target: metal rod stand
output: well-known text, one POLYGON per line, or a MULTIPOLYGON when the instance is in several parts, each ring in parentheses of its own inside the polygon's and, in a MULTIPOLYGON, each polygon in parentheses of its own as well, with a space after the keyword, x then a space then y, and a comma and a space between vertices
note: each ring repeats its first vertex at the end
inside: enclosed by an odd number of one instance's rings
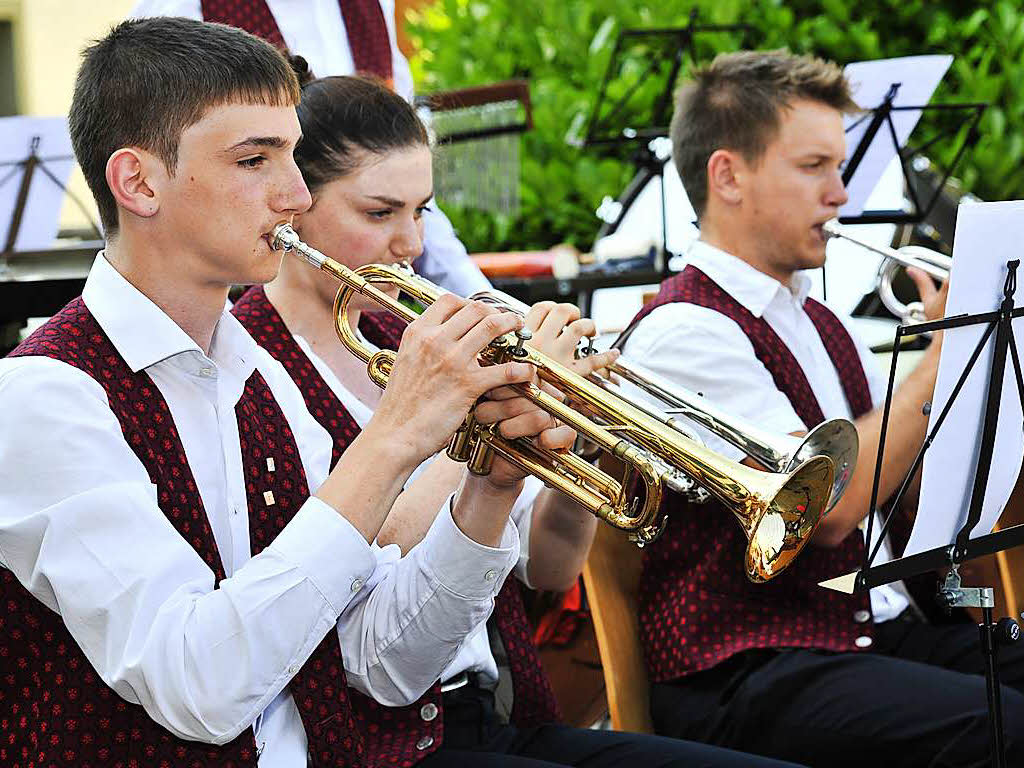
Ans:
POLYGON ((1020 635, 1020 627, 1013 618, 1002 618, 998 622, 993 620, 994 590, 990 587, 962 587, 957 564, 953 562, 943 585, 939 588, 938 597, 940 604, 948 608, 981 608, 983 616, 982 622, 978 624, 980 644, 984 662, 991 741, 992 768, 1006 768, 1006 761, 1001 692, 998 667, 998 646, 1016 642, 1020 635))

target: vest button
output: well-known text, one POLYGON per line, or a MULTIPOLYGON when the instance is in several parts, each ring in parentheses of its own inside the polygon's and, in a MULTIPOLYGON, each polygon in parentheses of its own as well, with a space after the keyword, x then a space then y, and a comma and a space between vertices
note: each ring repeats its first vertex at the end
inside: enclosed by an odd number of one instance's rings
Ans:
POLYGON ((870 611, 862 609, 856 611, 853 615, 854 621, 858 623, 866 623, 870 618, 870 611))
POLYGON ((423 751, 429 748, 433 745, 434 741, 433 736, 425 736, 420 739, 416 744, 416 750, 423 751))
POLYGON ((856 647, 860 649, 864 649, 868 648, 872 646, 873 642, 872 638, 868 636, 860 636, 855 639, 854 643, 856 647))
POLYGON ((438 707, 433 703, 425 703, 420 710, 421 719, 427 722, 433 721, 438 716, 438 707))

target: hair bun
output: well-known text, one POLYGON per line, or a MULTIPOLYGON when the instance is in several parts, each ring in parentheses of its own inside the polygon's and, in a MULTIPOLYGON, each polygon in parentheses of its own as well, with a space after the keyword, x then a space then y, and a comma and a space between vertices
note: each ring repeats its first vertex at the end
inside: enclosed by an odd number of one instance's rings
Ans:
POLYGON ((290 55, 288 58, 290 64, 299 81, 300 86, 304 86, 316 78, 310 69, 306 59, 299 55, 290 55))

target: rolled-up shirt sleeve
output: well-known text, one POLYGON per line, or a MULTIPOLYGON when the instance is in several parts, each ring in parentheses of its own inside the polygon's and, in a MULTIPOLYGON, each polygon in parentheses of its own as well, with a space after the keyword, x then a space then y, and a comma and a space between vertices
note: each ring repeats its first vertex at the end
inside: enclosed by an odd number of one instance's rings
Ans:
POLYGON ((349 685, 387 706, 402 706, 416 701, 441 676, 471 632, 491 615, 495 597, 519 558, 520 540, 515 525, 510 521, 506 524, 499 547, 487 547, 466 536, 453 520, 449 496, 424 538, 402 558, 394 545, 377 550, 379 559, 371 589, 364 590, 363 599, 352 603, 342 615, 338 627, 349 685))
POLYGON ((87 375, 59 362, 36 357, 0 362, 0 560, 39 601, 58 613, 104 682, 128 701, 142 705, 151 718, 182 738, 220 744, 236 738, 278 694, 330 630, 356 593, 351 585, 369 580, 376 562, 366 541, 344 518, 318 499, 309 499, 273 543, 215 587, 215 574, 161 513, 148 473, 129 447, 101 387, 87 375))

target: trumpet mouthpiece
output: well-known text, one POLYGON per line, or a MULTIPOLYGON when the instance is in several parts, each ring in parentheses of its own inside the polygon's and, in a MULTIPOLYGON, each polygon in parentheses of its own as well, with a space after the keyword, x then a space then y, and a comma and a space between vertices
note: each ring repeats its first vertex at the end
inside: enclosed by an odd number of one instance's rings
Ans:
POLYGON ((300 241, 296 233, 289 223, 279 223, 272 231, 269 239, 270 245, 273 250, 280 250, 287 251, 293 249, 300 241))
POLYGON ((830 219, 822 224, 822 230, 826 237, 829 238, 840 237, 842 233, 838 219, 830 219))
POLYGON ((300 256, 313 266, 319 269, 323 269, 325 264, 328 260, 325 255, 303 242, 289 223, 279 223, 273 230, 268 239, 272 249, 277 251, 292 252, 300 256))

